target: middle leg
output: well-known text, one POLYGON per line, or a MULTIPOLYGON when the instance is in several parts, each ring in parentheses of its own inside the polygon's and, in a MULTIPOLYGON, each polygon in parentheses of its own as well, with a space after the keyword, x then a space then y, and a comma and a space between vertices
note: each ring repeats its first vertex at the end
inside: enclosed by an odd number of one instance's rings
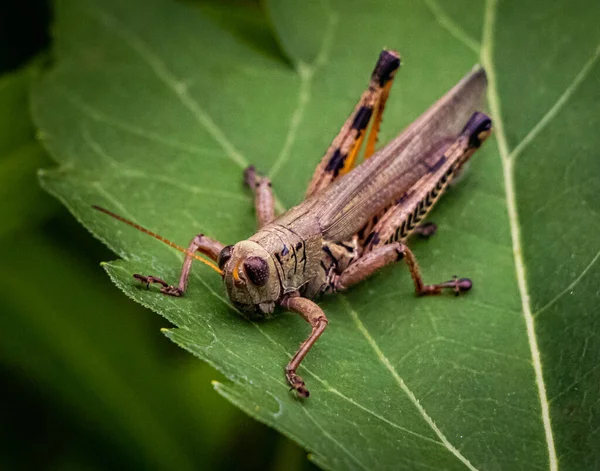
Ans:
POLYGON ((311 325, 311 333, 308 338, 304 341, 292 359, 285 368, 285 372, 288 383, 297 393, 301 397, 308 397, 309 393, 302 378, 296 372, 301 362, 328 325, 328 320, 323 311, 319 306, 309 299, 298 296, 294 296, 290 295, 282 300, 281 306, 285 308, 298 313, 311 325))

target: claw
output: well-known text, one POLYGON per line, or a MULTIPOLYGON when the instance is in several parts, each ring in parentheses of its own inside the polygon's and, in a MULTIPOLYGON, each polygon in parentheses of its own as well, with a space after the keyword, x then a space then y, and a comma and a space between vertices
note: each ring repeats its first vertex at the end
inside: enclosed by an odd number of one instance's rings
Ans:
POLYGON ((146 276, 139 274, 134 274, 133 277, 138 280, 145 284, 147 289, 149 289, 150 284, 160 284, 161 286, 160 291, 164 294, 171 296, 177 297, 181 297, 183 295, 183 291, 177 287, 170 285, 163 280, 159 278, 151 276, 146 276))
POLYGON ((422 238, 427 239, 434 235, 437 230, 437 225, 431 222, 427 222, 422 224, 417 227, 415 232, 422 238))
POLYGON ((146 284, 146 288, 149 289, 149 285, 152 284, 156 283, 162 285, 163 287, 167 287, 170 285, 163 280, 162 279, 151 276, 146 276, 139 274, 134 274, 133 277, 138 280, 145 284, 146 284))
POLYGON ((304 380, 293 372, 286 372, 286 376, 287 380, 291 387, 290 391, 291 389, 295 390, 299 397, 305 398, 309 397, 310 394, 308 390, 305 386, 304 380))
POLYGON ((452 279, 448 281, 441 283, 433 285, 424 285, 422 292, 416 293, 420 296, 433 295, 437 295, 443 292, 444 289, 449 289, 453 290, 456 296, 457 296, 470 290, 473 286, 473 282, 468 278, 458 278, 455 274, 452 279))
POLYGON ((454 290, 456 296, 458 296, 462 293, 469 291, 472 287, 473 283, 469 278, 458 278, 455 274, 452 280, 437 285, 441 288, 450 288, 454 290))
POLYGON ((463 278, 457 279, 456 275, 454 278, 455 290, 456 296, 457 296, 461 293, 468 291, 472 288, 473 283, 471 282, 473 281, 468 278, 463 278))
POLYGON ((163 294, 175 297, 180 297, 183 295, 183 291, 177 287, 173 286, 167 286, 160 289, 160 290, 163 294))

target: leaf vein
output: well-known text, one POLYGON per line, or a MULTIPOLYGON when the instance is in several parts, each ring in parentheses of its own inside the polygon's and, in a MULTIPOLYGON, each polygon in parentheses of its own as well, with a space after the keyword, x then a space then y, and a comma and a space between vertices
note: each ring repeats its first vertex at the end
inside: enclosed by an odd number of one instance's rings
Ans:
POLYGON ((86 116, 94 121, 103 123, 114 128, 119 129, 128 133, 134 135, 162 144, 169 147, 189 153, 193 155, 204 155, 217 153, 219 150, 207 149, 187 144, 183 144, 177 141, 165 138, 149 131, 115 119, 101 112, 81 99, 72 92, 58 86, 54 86, 57 91, 67 98, 68 101, 86 116))
POLYGON ((592 259, 587 265, 577 278, 575 278, 571 284, 570 284, 547 303, 539 309, 535 313, 531 314, 536 317, 548 309, 555 304, 565 295, 575 287, 584 277, 587 273, 594 265, 600 257, 600 252, 599 250, 592 259))
POLYGON ((563 93, 554 104, 513 150, 509 156, 510 159, 516 159, 522 152, 541 132, 563 108, 582 83, 587 77, 600 57, 600 45, 598 45, 593 55, 586 63, 563 93))
POLYGON ((303 412, 304 412, 308 419, 312 421, 313 423, 323 434, 326 437, 333 443, 350 457, 355 463, 359 465, 362 469, 367 470, 369 469, 345 447, 339 442, 328 432, 323 427, 309 412, 307 407, 302 407, 303 412))
POLYGON ((300 79, 300 83, 297 101, 297 105, 291 116, 289 128, 282 148, 269 173, 269 177, 273 179, 288 160, 297 136, 299 127, 302 122, 306 108, 311 98, 311 93, 312 85, 316 71, 321 66, 327 61, 333 40, 338 19, 337 14, 330 12, 328 26, 324 34, 320 49, 313 64, 309 65, 298 61, 297 68, 300 79))
POLYGON ((225 151, 226 155, 240 167, 244 168, 248 166, 248 161, 234 146, 209 115, 190 94, 184 84, 174 76, 165 63, 140 37, 128 29, 115 18, 107 13, 96 8, 88 8, 92 16, 108 29, 112 31, 122 38, 146 63, 153 71, 158 79, 177 97, 184 107, 190 111, 197 121, 213 138, 221 147, 225 151))
POLYGON ((428 425, 435 433, 441 441, 444 447, 460 461, 471 471, 478 471, 459 450, 453 446, 427 413, 414 394, 399 375, 394 367, 359 318, 357 313, 352 307, 345 297, 339 295, 347 306, 349 314, 359 332, 363 335, 376 354, 380 362, 385 366, 401 389, 407 396, 428 425))
POLYGON ((514 160, 510 159, 510 155, 502 117, 500 101, 496 82, 495 67, 493 60, 494 33, 498 0, 486 0, 481 57, 481 61, 487 71, 489 83, 488 94, 488 101, 495 124, 497 137, 497 143, 502 164, 508 214, 510 226, 518 287, 521 299, 523 316, 525 321, 528 341, 530 348, 541 409, 542 420, 548 453, 550 471, 558 471, 558 461, 555 447, 548 402, 542 369, 541 359, 536 337, 534 319, 532 315, 524 264, 521 242, 519 219, 516 201, 516 193, 514 179, 514 160))
MULTIPOLYGON (((342 393, 312 371, 303 364, 302 368, 325 387, 326 391, 336 395, 346 401, 388 425, 424 440, 438 444, 442 444, 440 442, 406 428, 384 417, 342 393)), ((285 353, 288 358, 292 358, 292 355, 288 353, 287 349, 270 336, 257 324, 253 322, 253 324, 265 338, 266 338, 273 344, 281 349, 285 353)))
POLYGON ((460 26, 446 14, 436 0, 424 0, 424 3, 433 15, 438 24, 452 36, 477 55, 480 53, 480 43, 474 39, 460 26))
POLYGON ((600 368, 600 363, 599 363, 578 378, 563 390, 557 394, 557 395, 550 399, 550 403, 554 402, 568 392, 572 390, 575 386, 588 377, 600 368))
POLYGON ((229 198, 237 200, 247 200, 244 196, 217 189, 204 188, 194 185, 190 185, 161 174, 149 174, 139 169, 133 169, 122 163, 107 153, 104 149, 91 135, 88 128, 82 124, 82 136, 84 141, 95 155, 106 161, 110 167, 119 171, 118 178, 142 179, 146 181, 152 181, 171 185, 181 190, 195 194, 199 194, 229 198))

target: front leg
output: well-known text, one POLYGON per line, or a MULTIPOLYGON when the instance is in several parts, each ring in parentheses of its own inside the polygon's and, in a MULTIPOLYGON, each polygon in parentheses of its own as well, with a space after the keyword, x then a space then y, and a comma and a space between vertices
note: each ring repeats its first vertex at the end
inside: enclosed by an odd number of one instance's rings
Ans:
POLYGON ((297 394, 301 397, 308 397, 309 393, 302 378, 295 373, 301 362, 328 325, 328 321, 325 314, 319 306, 309 299, 300 297, 285 297, 281 303, 283 307, 298 313, 311 325, 312 329, 311 333, 308 338, 304 341, 292 359, 285 368, 285 372, 287 380, 291 387, 296 390, 297 394))
POLYGON ((419 296, 439 294, 445 289, 452 289, 457 295, 467 291, 472 288, 472 281, 467 278, 453 278, 452 280, 437 284, 426 285, 423 280, 415 257, 411 250, 404 244, 400 242, 396 242, 391 244, 380 247, 371 252, 369 252, 352 264, 338 276, 334 280, 334 290, 344 290, 370 276, 382 267, 403 259, 406 263, 408 267, 415 286, 415 292, 419 296))
POLYGON ((255 210, 259 228, 261 228, 275 219, 275 205, 270 180, 266 177, 258 175, 254 166, 249 166, 244 172, 244 183, 251 189, 254 194, 255 210))
POLYGON ((181 297, 186 291, 193 261, 193 257, 189 255, 197 251, 206 255, 216 262, 219 254, 225 246, 218 241, 205 236, 202 234, 198 234, 192 240, 187 250, 188 254, 184 260, 181 272, 178 286, 170 285, 160 278, 152 276, 146 276, 134 273, 134 277, 148 286, 155 283, 161 285, 161 292, 170 296, 181 297))
POLYGON ((160 278, 152 276, 146 276, 139 274, 133 274, 134 278, 146 284, 147 288, 151 284, 159 284, 162 286, 161 291, 165 294, 178 297, 183 295, 186 289, 193 259, 197 259, 210 267, 222 275, 222 269, 214 263, 197 256, 195 253, 197 251, 209 256, 213 261, 218 262, 219 255, 224 248, 224 245, 218 241, 207 237, 202 234, 196 235, 192 240, 188 248, 186 249, 138 224, 100 206, 92 205, 94 209, 128 225, 172 247, 186 255, 181 273, 178 287, 170 285, 160 278))

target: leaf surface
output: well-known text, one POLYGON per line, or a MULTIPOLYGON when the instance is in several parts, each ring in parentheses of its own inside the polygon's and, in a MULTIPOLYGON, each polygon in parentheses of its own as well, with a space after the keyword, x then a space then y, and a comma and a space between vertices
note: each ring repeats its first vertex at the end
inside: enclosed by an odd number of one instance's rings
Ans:
POLYGON ((44 173, 43 185, 67 205, 79 220, 123 259, 106 266, 111 278, 129 296, 167 318, 177 327, 166 332, 171 339, 221 370, 232 382, 214 385, 218 391, 249 414, 287 434, 307 448, 317 463, 329 469, 558 469, 594 469, 600 458, 594 443, 598 431, 599 329, 595 316, 600 275, 599 205, 595 190, 600 176, 594 120, 599 111, 600 6, 590 1, 552 3, 456 2, 305 2, 269 1, 268 10, 280 42, 295 68, 242 42, 187 7, 164 1, 61 1, 57 5, 56 43, 57 67, 47 74, 35 93, 34 110, 47 147, 61 166, 44 173), (251 201, 241 186, 241 170, 251 162, 272 177, 278 198, 287 207, 299 202, 315 165, 366 85, 377 54, 383 46, 400 50, 405 60, 387 108, 381 142, 391 139, 480 60, 490 75, 489 108, 495 122, 496 136, 476 155, 467 178, 451 190, 430 218, 440 227, 434 239, 412 244, 427 281, 440 281, 454 274, 475 279, 475 289, 465 297, 414 298, 406 268, 390 267, 348 292, 320 301, 330 320, 329 328, 300 368, 313 395, 301 402, 289 392, 281 370, 310 329, 298 316, 284 312, 267 322, 246 322, 228 305, 221 282, 207 267, 195 267, 187 296, 178 300, 139 288, 131 273, 154 274, 175 282, 182 258, 169 248, 91 210, 91 203, 105 206, 183 245, 199 231, 231 244, 250 235, 255 227, 251 201))
POLYGON ((0 200, 11 204, 3 204, 0 213, 0 238, 17 229, 33 226, 55 212, 59 205, 49 199, 36 183, 36 170, 42 165, 48 165, 50 160, 42 147, 35 139, 35 129, 28 111, 28 92, 37 66, 32 64, 18 71, 0 76, 0 200))
MULTIPOLYGON (((88 237, 84 230, 69 233, 71 239, 60 237, 68 231, 62 228, 69 215, 37 185, 37 167, 51 164, 50 158, 36 139, 28 105, 28 96, 32 79, 39 70, 35 60, 26 67, 0 78, 0 195, 3 203, 0 207, 0 292, 2 319, 7 327, 0 332, 0 362, 4 378, 18 377, 42 398, 60 418, 44 416, 44 423, 53 424, 34 438, 27 441, 31 456, 24 457, 19 441, 24 435, 13 426, 27 421, 23 417, 39 415, 41 407, 26 394, 19 392, 19 401, 4 401, 14 413, 3 422, 2 459, 3 469, 35 468, 50 461, 54 467, 65 453, 69 454, 84 442, 103 441, 103 464, 118 459, 123 467, 136 466, 143 462, 145 469, 195 469, 194 460, 202 459, 203 466, 211 467, 209 450, 213 451, 229 425, 228 409, 221 408, 219 417, 211 420, 201 408, 192 412, 184 404, 188 395, 183 386, 192 383, 196 392, 202 378, 206 383, 215 373, 197 362, 181 371, 182 365, 164 353, 148 333, 154 319, 142 317, 145 311, 112 290, 112 285, 97 268, 98 254, 80 242, 88 237), (48 447, 48 438, 66 437, 70 438, 54 445, 52 459, 38 457, 35 450, 48 447), (187 438, 190 428, 196 434, 209 436, 201 446, 187 438), (66 434, 62 427, 69 424, 66 434)), ((98 465, 98 453, 92 449, 84 459, 98 465)), ((7 394, 14 395, 15 383, 8 381, 7 394)))

